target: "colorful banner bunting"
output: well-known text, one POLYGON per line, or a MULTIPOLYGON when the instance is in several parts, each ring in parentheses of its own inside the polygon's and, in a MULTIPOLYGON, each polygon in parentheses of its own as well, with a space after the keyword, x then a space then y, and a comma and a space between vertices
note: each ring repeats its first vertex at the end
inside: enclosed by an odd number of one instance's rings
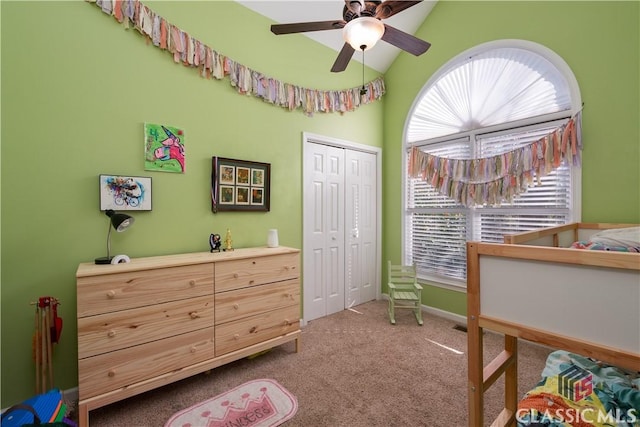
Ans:
POLYGON ((559 167, 564 160, 575 166, 580 166, 580 153, 582 148, 581 133, 581 113, 579 112, 560 128, 525 146, 502 154, 484 158, 472 159, 454 159, 435 156, 421 151, 416 147, 411 148, 408 169, 409 177, 424 179, 441 194, 453 199, 464 206, 483 205, 500 205, 503 201, 511 202, 514 197, 524 192, 536 180, 539 185, 541 178, 559 167))
POLYGON ((299 109, 310 116, 317 112, 330 113, 335 112, 342 113, 355 110, 362 105, 371 103, 380 99, 386 91, 383 78, 379 77, 365 84, 366 94, 361 95, 361 86, 340 90, 324 90, 305 88, 268 77, 217 52, 213 49, 167 21, 138 0, 84 0, 100 7, 103 12, 112 16, 128 29, 131 25, 150 40, 154 46, 172 53, 174 61, 199 70, 202 77, 220 80, 228 76, 231 85, 241 94, 254 96, 274 105, 291 110, 299 109))

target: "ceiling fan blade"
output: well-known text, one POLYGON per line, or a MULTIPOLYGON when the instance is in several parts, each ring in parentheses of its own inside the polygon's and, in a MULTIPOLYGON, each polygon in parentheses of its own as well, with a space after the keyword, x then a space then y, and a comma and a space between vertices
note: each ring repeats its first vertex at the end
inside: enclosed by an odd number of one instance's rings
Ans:
POLYGON ((430 48, 431 44, 412 35, 395 28, 384 23, 385 31, 381 39, 395 46, 416 56, 418 56, 424 53, 430 48))
POLYGON ((338 56, 331 69, 331 72, 341 72, 345 70, 349 62, 355 51, 353 47, 347 43, 345 43, 338 56))
POLYGON ((410 7, 422 2, 422 0, 413 1, 395 0, 388 0, 384 1, 376 7, 375 17, 379 19, 386 19, 410 7))
POLYGON ((346 22, 342 20, 335 20, 331 21, 306 22, 285 24, 277 24, 271 25, 271 31, 276 35, 306 32, 339 29, 343 28, 346 24, 346 22))

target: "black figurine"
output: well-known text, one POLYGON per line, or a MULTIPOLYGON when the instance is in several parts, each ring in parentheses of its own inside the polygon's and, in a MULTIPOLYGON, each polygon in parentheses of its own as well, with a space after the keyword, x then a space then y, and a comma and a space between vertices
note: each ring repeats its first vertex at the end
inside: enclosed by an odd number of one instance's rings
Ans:
POLYGON ((221 250, 221 236, 218 234, 211 234, 209 239, 209 243, 211 248, 211 253, 216 252, 220 252, 221 250))

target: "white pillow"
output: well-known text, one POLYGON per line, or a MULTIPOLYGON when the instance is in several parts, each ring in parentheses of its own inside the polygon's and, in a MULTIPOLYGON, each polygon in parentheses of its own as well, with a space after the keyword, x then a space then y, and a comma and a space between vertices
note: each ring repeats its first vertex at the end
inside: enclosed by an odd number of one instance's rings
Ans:
POLYGON ((640 246, 640 225, 639 227, 635 227, 612 229, 602 231, 595 234, 591 237, 590 241, 594 243, 599 243, 610 246, 621 246, 639 248, 640 246))

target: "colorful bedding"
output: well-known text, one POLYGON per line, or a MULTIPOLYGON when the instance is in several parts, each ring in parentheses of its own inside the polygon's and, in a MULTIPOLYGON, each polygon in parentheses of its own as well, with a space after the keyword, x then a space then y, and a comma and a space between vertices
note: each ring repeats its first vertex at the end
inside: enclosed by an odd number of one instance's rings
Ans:
POLYGON ((591 426, 602 427, 640 427, 640 372, 631 372, 565 351, 555 351, 550 354, 542 374, 542 379, 535 388, 527 393, 519 403, 516 418, 518 426, 581 427, 591 426))
POLYGON ((573 243, 571 247, 577 249, 600 250, 626 252, 632 252, 636 253, 640 252, 640 227, 623 228, 604 230, 595 234, 587 241, 580 241, 573 243))
POLYGON ((601 243, 588 241, 577 241, 572 244, 571 248, 577 249, 598 250, 610 251, 623 252, 631 252, 636 253, 640 252, 640 246, 637 247, 633 246, 629 246, 609 245, 601 243))

